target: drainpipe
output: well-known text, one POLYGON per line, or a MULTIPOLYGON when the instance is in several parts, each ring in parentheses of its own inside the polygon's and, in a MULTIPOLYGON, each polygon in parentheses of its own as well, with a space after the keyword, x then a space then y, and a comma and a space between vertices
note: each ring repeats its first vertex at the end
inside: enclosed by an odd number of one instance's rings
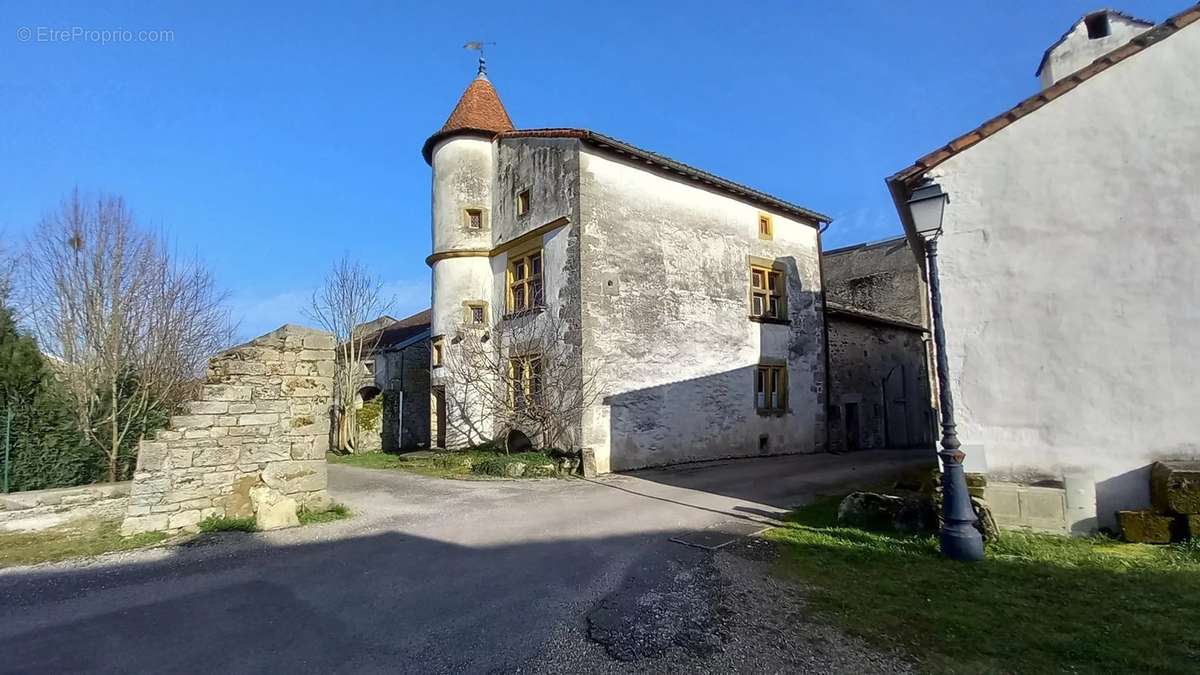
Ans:
POLYGON ((828 222, 818 229, 817 237, 818 259, 818 272, 821 285, 822 319, 824 354, 825 380, 824 393, 824 432, 826 452, 832 454, 830 422, 828 416, 831 406, 832 372, 830 350, 826 287, 824 274, 822 234, 829 228, 832 222, 828 222))

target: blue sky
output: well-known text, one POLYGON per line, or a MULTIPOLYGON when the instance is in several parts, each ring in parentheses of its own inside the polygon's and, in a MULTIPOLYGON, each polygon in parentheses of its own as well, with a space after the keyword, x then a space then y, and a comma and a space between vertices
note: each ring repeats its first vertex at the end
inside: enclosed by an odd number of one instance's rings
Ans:
MULTIPOLYGON (((883 178, 1037 90, 1034 72, 1044 49, 1098 1, 844 2, 458 2, 16 2, 0 1, 0 231, 11 244, 72 189, 123 194, 143 223, 166 232, 179 250, 205 260, 230 296, 244 338, 302 319, 301 309, 332 259, 349 252, 387 281, 399 317, 428 305, 429 170, 419 153, 423 140, 440 126, 476 70, 474 58, 461 44, 478 38, 497 42, 488 54, 491 77, 517 127, 575 126, 594 129, 834 216, 826 247, 882 238, 899 231, 883 178), (130 30, 133 41, 101 44, 93 37, 48 42, 46 29, 130 30), (169 41, 138 42, 139 31, 171 31, 169 41)), ((1127 0, 1115 8, 1157 22, 1186 7, 1186 0, 1127 0)))

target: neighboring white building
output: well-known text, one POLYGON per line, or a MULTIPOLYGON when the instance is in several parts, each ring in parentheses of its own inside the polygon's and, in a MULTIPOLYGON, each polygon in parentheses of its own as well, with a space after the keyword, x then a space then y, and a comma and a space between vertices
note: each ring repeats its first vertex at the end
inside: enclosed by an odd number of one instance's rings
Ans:
POLYGON ((915 251, 921 250, 907 202, 915 185, 932 179, 949 195, 940 242, 940 263, 952 391, 968 470, 985 471, 989 478, 988 497, 1002 522, 1081 533, 1112 525, 1114 510, 1149 506, 1148 467, 1158 459, 1200 457, 1200 124, 1200 11, 1196 5, 1152 29, 1111 10, 1086 16, 1049 51, 1038 72, 1051 84, 1010 110, 926 156, 887 180, 915 251), (1102 17, 1109 33, 1096 29, 1102 17))
MULTIPOLYGON (((503 322, 559 321, 562 341, 581 369, 596 368, 600 394, 572 425, 571 446, 593 449, 599 472, 716 458, 820 451, 825 444, 824 349, 818 230, 828 217, 600 134, 580 129, 516 130, 481 68, 444 127, 427 141, 422 152, 433 169, 432 337, 433 445, 459 448, 495 433, 494 424, 447 388, 456 386, 446 376, 466 331, 503 322)), ((534 379, 538 346, 524 347, 512 367, 534 379)))

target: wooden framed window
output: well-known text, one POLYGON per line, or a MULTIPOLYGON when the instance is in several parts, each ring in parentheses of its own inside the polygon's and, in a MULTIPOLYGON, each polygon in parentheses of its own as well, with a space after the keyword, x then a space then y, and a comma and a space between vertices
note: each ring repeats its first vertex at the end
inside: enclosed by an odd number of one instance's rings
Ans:
POLYGON ((529 211, 531 206, 531 200, 530 191, 527 189, 517 193, 516 206, 517 216, 525 216, 529 211))
POLYGON ((444 341, 442 336, 439 336, 432 338, 431 351, 431 363, 433 368, 437 368, 442 367, 444 360, 444 341))
POLYGON ((479 230, 483 229, 483 213, 482 209, 474 208, 469 208, 465 210, 465 221, 467 229, 474 230, 479 230))
POLYGON ((779 320, 786 320, 787 314, 784 270, 779 267, 760 264, 751 263, 750 268, 751 293, 750 298, 750 317, 779 320))
POLYGON ((769 240, 773 239, 773 220, 771 216, 767 214, 760 213, 758 216, 758 236, 760 239, 769 240))
POLYGON ((518 312, 538 308, 543 305, 543 263, 542 251, 540 248, 522 254, 510 255, 508 265, 508 308, 508 312, 518 312))
POLYGON ((540 402, 542 394, 542 361, 539 355, 523 355, 510 358, 508 370, 509 382, 508 391, 509 403, 513 410, 519 412, 527 410, 530 406, 540 402))
POLYGON ((786 411, 788 394, 786 365, 764 364, 757 366, 755 376, 755 405, 758 412, 778 413, 786 411))

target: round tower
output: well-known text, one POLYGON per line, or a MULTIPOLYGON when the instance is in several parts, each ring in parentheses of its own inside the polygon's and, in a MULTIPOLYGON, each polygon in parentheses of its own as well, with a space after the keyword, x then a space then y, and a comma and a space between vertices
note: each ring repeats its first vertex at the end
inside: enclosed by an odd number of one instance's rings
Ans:
POLYGON ((431 333, 433 337, 431 383, 434 388, 431 445, 457 448, 486 439, 464 436, 463 425, 454 423, 465 414, 478 423, 477 415, 462 409, 463 393, 452 391, 454 383, 447 375, 455 343, 466 323, 491 325, 501 308, 491 307, 493 276, 488 254, 493 242, 491 222, 495 162, 492 142, 496 135, 514 127, 486 73, 481 59, 479 73, 466 90, 443 127, 425 142, 422 153, 432 169, 432 254, 427 258, 432 270, 432 292, 431 333))

